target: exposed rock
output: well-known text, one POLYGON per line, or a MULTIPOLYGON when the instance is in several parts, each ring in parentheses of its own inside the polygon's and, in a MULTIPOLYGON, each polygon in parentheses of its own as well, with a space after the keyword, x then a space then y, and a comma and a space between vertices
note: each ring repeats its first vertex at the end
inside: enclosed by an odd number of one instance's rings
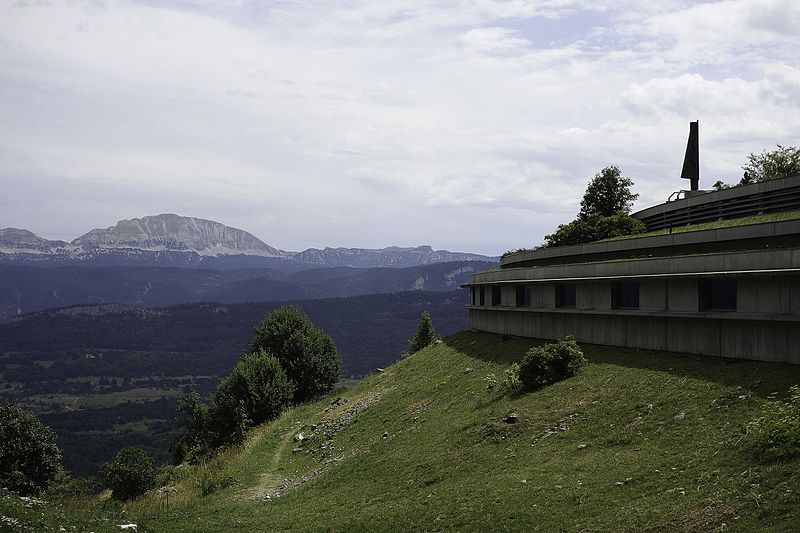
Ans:
POLYGON ((570 430, 570 423, 575 420, 582 418, 584 415, 581 413, 576 412, 566 416, 558 421, 557 425, 552 426, 545 431, 543 435, 535 440, 537 441, 545 438, 551 435, 562 432, 570 430))
MULTIPOLYGON (((368 267, 408 267, 435 263, 461 261, 487 261, 496 262, 497 258, 476 254, 460 252, 452 252, 444 250, 434 250, 429 246, 420 246, 415 248, 390 247, 381 249, 343 248, 333 248, 327 247, 323 249, 310 248, 295 255, 293 259, 307 263, 329 266, 368 267)), ((459 274, 465 274, 469 271, 448 273, 451 280, 459 274)))
POLYGON ((381 438, 384 439, 388 439, 389 437, 389 433, 387 432, 385 432, 383 433, 381 438))
POLYGON ((511 412, 507 416, 503 418, 503 421, 509 424, 513 424, 517 423, 519 419, 519 415, 516 413, 511 412))
POLYGON ((294 441, 300 443, 307 439, 303 433, 299 433, 294 436, 294 441))
POLYGON ((171 214, 163 214, 137 219, 121 220, 114 226, 104 229, 94 229, 70 243, 83 253, 90 253, 96 249, 130 249, 152 251, 194 252, 202 256, 242 255, 286 258, 286 253, 271 247, 246 231, 226 226, 214 221, 171 214))

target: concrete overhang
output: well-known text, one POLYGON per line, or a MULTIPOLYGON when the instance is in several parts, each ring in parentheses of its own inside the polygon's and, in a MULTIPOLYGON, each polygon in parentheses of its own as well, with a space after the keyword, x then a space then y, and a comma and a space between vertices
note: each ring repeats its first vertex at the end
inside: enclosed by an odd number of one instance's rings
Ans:
POLYGON ((765 247, 770 239, 794 240, 800 245, 800 219, 752 224, 729 227, 643 237, 634 237, 616 240, 602 241, 578 245, 556 247, 513 253, 501 258, 500 263, 501 269, 550 264, 566 264, 592 261, 600 257, 606 257, 610 260, 617 258, 654 256, 665 257, 701 251, 705 248, 712 250, 716 247, 741 245, 742 249, 756 249, 765 247))

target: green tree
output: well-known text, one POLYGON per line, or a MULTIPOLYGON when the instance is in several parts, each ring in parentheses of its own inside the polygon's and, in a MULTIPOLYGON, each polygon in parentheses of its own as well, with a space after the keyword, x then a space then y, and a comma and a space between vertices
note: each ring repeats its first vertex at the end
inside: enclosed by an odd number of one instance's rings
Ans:
POLYGON ((255 335, 250 344, 256 350, 263 350, 275 356, 289 378, 295 384, 294 402, 301 403, 315 398, 332 390, 341 377, 341 360, 331 338, 321 330, 315 327, 308 317, 296 306, 284 306, 270 313, 255 329, 255 335))
POLYGON ((585 220, 595 216, 606 217, 614 216, 618 213, 629 213, 633 203, 639 196, 631 192, 632 180, 622 176, 619 167, 611 165, 603 169, 590 180, 582 200, 578 219, 585 220))
POLYGON ((223 446, 242 443, 249 428, 275 418, 292 402, 294 386, 275 357, 261 349, 251 353, 243 354, 231 373, 218 384, 209 404, 203 403, 198 394, 194 391, 178 403, 178 410, 185 414, 179 422, 184 431, 177 437, 173 445, 175 461, 195 463, 213 454, 215 450, 223 446))
POLYGON ((61 467, 61 454, 55 442, 55 437, 51 429, 46 426, 35 416, 13 403, 0 404, 0 486, 22 495, 38 494, 47 488, 56 477, 61 467))
POLYGON ((184 398, 178 401, 177 407, 180 414, 178 424, 182 429, 181 434, 177 437, 172 446, 173 457, 178 464, 185 461, 195 463, 210 455, 219 443, 218 431, 214 422, 212 408, 203 402, 197 392, 193 391, 184 398))
POLYGON ((215 405, 228 417, 235 417, 237 412, 241 408, 245 417, 249 420, 251 425, 257 425, 275 418, 291 403, 294 392, 294 385, 288 378, 284 370, 276 358, 262 349, 243 355, 231 374, 220 383, 212 398, 215 405))
POLYGON ((753 153, 749 154, 747 163, 742 167, 744 173, 739 185, 762 182, 795 175, 800 175, 800 148, 796 147, 784 147, 777 144, 777 149, 768 152, 765 150, 758 154, 753 153))
POLYGON ((111 461, 102 465, 101 470, 101 475, 106 486, 112 490, 112 497, 118 500, 126 501, 139 497, 156 485, 156 469, 153 459, 140 448, 129 447, 119 450, 111 461))
POLYGON ((554 233, 546 235, 544 247, 581 244, 608 238, 641 233, 646 229, 643 223, 629 215, 630 208, 639 195, 631 192, 632 180, 622 176, 618 167, 610 166, 604 168, 591 179, 581 202, 581 208, 577 218, 570 223, 559 225, 554 233))
POLYGON ((423 311, 421 318, 416 328, 415 334, 409 342, 409 354, 412 354, 432 344, 436 341, 437 337, 428 311, 423 311))
POLYGON ((583 219, 577 219, 567 224, 560 225, 554 233, 545 236, 545 247, 582 244, 609 238, 646 232, 646 227, 643 222, 623 212, 608 217, 594 216, 583 219))

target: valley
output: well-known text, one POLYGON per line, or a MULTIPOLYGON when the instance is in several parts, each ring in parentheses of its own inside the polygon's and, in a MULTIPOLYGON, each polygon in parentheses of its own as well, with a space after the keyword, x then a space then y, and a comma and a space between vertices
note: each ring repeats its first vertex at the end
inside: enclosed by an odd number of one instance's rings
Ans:
MULTIPOLYGON (((39 414, 44 422, 56 431, 67 469, 75 475, 96 475, 98 465, 124 445, 140 445, 161 462, 169 462, 169 445, 177 433, 175 404, 177 399, 195 389, 205 396, 213 391, 220 378, 228 374, 242 351, 247 348, 255 325, 285 301, 235 304, 197 303, 158 308, 146 308, 115 304, 78 306, 23 315, 0 324, 0 399, 15 401, 39 414)), ((344 375, 357 379, 400 358, 423 310, 429 311, 440 334, 454 333, 468 327, 464 309, 467 294, 462 291, 409 291, 351 297, 293 301, 332 337, 343 360, 344 375)))

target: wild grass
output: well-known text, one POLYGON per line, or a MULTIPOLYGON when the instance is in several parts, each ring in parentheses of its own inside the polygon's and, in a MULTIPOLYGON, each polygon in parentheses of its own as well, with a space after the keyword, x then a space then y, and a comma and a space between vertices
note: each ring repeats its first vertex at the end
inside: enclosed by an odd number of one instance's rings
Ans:
POLYGON ((693 224, 673 227, 671 230, 666 229, 637 234, 609 238, 596 242, 603 242, 645 237, 682 233, 705 230, 718 229, 748 225, 800 219, 800 210, 786 212, 757 215, 698 224, 693 224))
POLYGON ((604 531, 789 531, 800 521, 800 460, 764 461, 753 452, 750 426, 776 398, 785 398, 790 386, 800 382, 800 367, 596 346, 583 346, 588 362, 576 376, 524 395, 486 389, 485 376, 501 374, 537 341, 470 332, 451 336, 362 381, 357 387, 300 407, 253 431, 246 443, 202 465, 183 467, 168 481, 175 490, 167 501, 156 491, 119 509, 143 531, 439 531, 443 530, 604 531), (511 412, 519 414, 514 425, 502 420, 511 412), (213 491, 202 488, 220 482, 213 491))

